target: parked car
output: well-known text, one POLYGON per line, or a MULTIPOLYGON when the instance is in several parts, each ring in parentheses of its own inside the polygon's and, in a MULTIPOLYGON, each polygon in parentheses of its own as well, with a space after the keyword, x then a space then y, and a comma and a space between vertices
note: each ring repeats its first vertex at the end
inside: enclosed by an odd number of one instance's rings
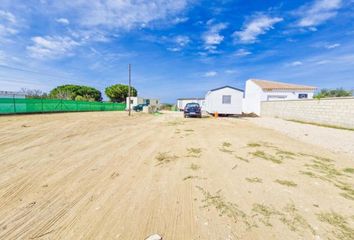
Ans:
POLYGON ((139 104, 133 107, 134 112, 135 111, 138 112, 143 110, 143 107, 148 106, 147 104, 139 104))
POLYGON ((197 103, 190 103, 186 104, 186 105, 184 109, 184 115, 185 119, 187 117, 196 117, 200 118, 202 117, 201 108, 199 104, 197 103))

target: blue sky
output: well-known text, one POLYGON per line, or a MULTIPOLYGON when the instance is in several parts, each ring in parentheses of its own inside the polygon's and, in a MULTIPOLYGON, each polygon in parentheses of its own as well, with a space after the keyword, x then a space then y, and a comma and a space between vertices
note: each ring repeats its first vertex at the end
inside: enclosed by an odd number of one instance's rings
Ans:
POLYGON ((138 90, 141 96, 161 98, 163 102, 174 102, 177 97, 202 97, 208 89, 226 85, 231 85, 243 89, 245 81, 250 78, 257 78, 318 86, 320 88, 354 88, 354 0, 312 0, 308 1, 296 0, 281 1, 277 0, 213 0, 74 0, 0 0, 0 90, 19 90, 23 88, 49 90, 58 85, 71 83, 93 86, 104 92, 106 86, 117 83, 127 83, 127 66, 130 62, 133 67, 133 84, 138 90))

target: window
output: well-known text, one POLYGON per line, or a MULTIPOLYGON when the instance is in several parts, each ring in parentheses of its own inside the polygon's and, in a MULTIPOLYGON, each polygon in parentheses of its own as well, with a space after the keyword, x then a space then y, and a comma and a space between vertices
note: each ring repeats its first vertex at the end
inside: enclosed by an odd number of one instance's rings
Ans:
POLYGON ((299 94, 298 97, 300 99, 307 99, 308 98, 308 94, 299 94))
POLYGON ((231 104, 231 95, 223 95, 222 98, 222 104, 231 104))

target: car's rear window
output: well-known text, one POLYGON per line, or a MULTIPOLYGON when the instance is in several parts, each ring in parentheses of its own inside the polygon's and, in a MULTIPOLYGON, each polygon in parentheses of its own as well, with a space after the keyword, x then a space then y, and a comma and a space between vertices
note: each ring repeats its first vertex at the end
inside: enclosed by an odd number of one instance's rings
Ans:
POLYGON ((199 107, 199 104, 197 103, 189 103, 185 106, 188 107, 199 107))

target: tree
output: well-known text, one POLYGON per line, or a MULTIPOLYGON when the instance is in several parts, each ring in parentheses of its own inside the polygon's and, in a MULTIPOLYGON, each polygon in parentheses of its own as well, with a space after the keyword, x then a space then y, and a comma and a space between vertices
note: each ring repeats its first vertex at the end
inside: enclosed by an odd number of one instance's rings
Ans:
MULTIPOLYGON (((105 94, 109 97, 112 102, 125 102, 127 97, 128 97, 128 93, 129 85, 117 84, 107 87, 105 90, 105 94)), ((137 90, 133 87, 131 87, 131 96, 137 96, 137 90)))
POLYGON ((36 89, 31 89, 23 88, 22 87, 21 92, 25 94, 26 98, 38 99, 39 98, 48 98, 47 93, 43 92, 42 90, 36 89))
POLYGON ((351 91, 344 90, 343 88, 340 88, 336 89, 322 89, 319 93, 314 96, 316 98, 336 97, 341 97, 352 96, 353 92, 351 91))
POLYGON ((102 101, 102 96, 100 91, 92 87, 75 85, 63 85, 57 87, 50 91, 50 95, 49 93, 50 98, 63 99, 68 100, 89 101, 102 101))

